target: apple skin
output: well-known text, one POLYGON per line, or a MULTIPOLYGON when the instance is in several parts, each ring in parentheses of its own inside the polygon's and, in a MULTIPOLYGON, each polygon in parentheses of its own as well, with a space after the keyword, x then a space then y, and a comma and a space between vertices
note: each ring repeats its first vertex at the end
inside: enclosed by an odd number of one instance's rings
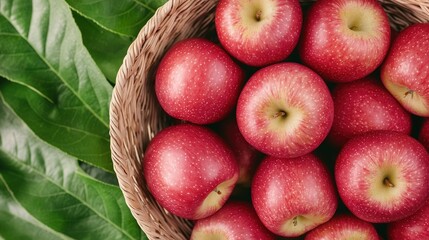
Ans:
POLYGON ((299 54, 303 63, 311 68, 326 80, 334 82, 348 82, 362 78, 370 74, 381 65, 388 51, 390 44, 391 33, 388 18, 382 7, 378 1, 372 0, 319 0, 313 4, 304 20, 301 39, 299 45, 299 54))
POLYGON ((318 240, 341 239, 356 239, 375 240, 379 240, 380 238, 378 234, 374 225, 368 222, 362 220, 358 218, 353 215, 347 214, 342 214, 340 215, 336 215, 331 219, 327 222, 319 226, 311 231, 305 236, 304 240, 318 240))
POLYGON ((300 36, 302 23, 302 10, 298 0, 290 0, 286 1, 276 0, 269 1, 259 0, 220 0, 217 6, 215 17, 215 24, 217 35, 222 46, 233 56, 245 64, 252 66, 264 66, 282 61, 289 56, 297 44, 300 36))
POLYGON ((161 206, 170 212, 180 217, 194 220, 206 217, 212 214, 222 207, 231 194, 238 178, 238 166, 231 149, 223 141, 218 135, 206 127, 188 123, 168 127, 159 132, 151 141, 146 149, 143 161, 143 170, 149 191, 161 206))
POLYGON ((190 38, 178 42, 171 47, 163 57, 159 63, 155 78, 155 92, 158 100, 162 108, 171 116, 178 119, 198 124, 207 124, 216 122, 226 117, 236 104, 237 99, 244 83, 244 72, 221 47, 208 40, 200 38, 190 38))
POLYGON ((218 123, 215 130, 223 139, 230 147, 233 152, 238 163, 239 169, 239 176, 237 184, 244 187, 250 187, 252 178, 257 167, 261 161, 264 156, 262 153, 257 150, 246 141, 239 130, 235 116, 231 116, 218 123))
POLYGON ((303 156, 295 158, 278 158, 267 156, 259 166, 254 176, 251 188, 251 193, 252 203, 259 217, 264 225, 272 232, 278 235, 286 237, 295 237, 300 236, 330 219, 334 215, 338 205, 338 199, 332 176, 330 174, 319 158, 312 154, 307 154, 303 156))
POLYGON ((416 213, 404 219, 394 222, 388 224, 387 229, 387 233, 390 240, 404 240, 429 239, 429 197, 425 203, 423 207, 419 209, 416 213))
POLYGON ((341 146, 349 139, 357 135, 374 130, 389 130, 401 132, 406 134, 410 134, 412 129, 412 121, 411 114, 404 109, 396 100, 384 87, 379 80, 374 77, 366 77, 362 79, 347 83, 337 84, 332 91, 332 96, 334 103, 334 120, 328 137, 330 142, 337 146, 341 146))
POLYGON ((275 235, 266 228, 259 219, 253 207, 249 202, 235 201, 228 201, 221 209, 214 214, 204 219, 197 220, 194 226, 190 239, 193 240, 218 239, 239 240, 243 239, 254 240, 272 240, 276 239, 275 235))
POLYGON ((246 141, 258 150, 265 154, 277 157, 288 158, 301 156, 311 152, 319 146, 326 137, 331 127, 334 114, 333 101, 328 88, 324 80, 310 69, 300 64, 288 62, 274 64, 263 68, 254 73, 245 85, 238 99, 236 114, 238 127, 246 141))
POLYGON ((425 118, 422 123, 421 128, 420 127, 418 138, 419 140, 427 150, 428 152, 429 150, 429 118, 425 118))
POLYGON ((429 193, 429 154, 417 140, 408 135, 398 132, 383 130, 378 130, 361 134, 349 140, 340 151, 337 158, 334 171, 338 192, 346 207, 356 216, 363 220, 374 223, 383 223, 396 221, 414 214, 424 203, 429 193))
POLYGON ((392 44, 389 52, 381 68, 381 78, 383 83, 390 93, 400 102, 403 107, 413 114, 424 117, 429 117, 429 55, 427 51, 429 48, 429 23, 416 23, 399 32, 392 44))

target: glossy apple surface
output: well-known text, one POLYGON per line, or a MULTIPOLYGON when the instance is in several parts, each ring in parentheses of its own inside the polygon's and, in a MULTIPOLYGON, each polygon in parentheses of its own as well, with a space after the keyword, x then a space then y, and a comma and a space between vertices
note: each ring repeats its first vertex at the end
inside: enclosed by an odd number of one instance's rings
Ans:
POLYGON ((338 201, 334 184, 331 176, 321 161, 314 154, 309 154, 296 158, 277 158, 269 156, 263 160, 256 172, 252 183, 251 190, 252 203, 258 215, 262 222, 269 230, 278 235, 286 237, 293 237, 300 236, 323 223, 328 221, 334 214, 338 205, 338 201))
POLYGON ((418 116, 429 117, 429 55, 427 49, 429 49, 429 23, 419 23, 410 26, 400 32, 393 43, 384 63, 381 69, 381 78, 385 86, 392 95, 410 112, 418 116))
POLYGON ((295 63, 278 63, 261 69, 252 75, 244 87, 239 97, 236 113, 238 127, 246 141, 258 150, 268 155, 287 158, 301 156, 311 152, 318 147, 327 135, 332 124, 334 114, 333 103, 328 87, 321 77, 305 66, 295 63))
POLYGON ((220 239, 237 240, 245 239, 250 240, 275 240, 275 235, 268 230, 260 221, 252 205, 247 202, 227 202, 218 212, 204 219, 197 220, 193 229, 190 239, 195 240, 220 239))
POLYGON ((246 141, 239 130, 235 116, 234 117, 230 117, 220 122, 216 130, 219 134, 230 147, 233 152, 238 163, 239 169, 239 177, 237 183, 245 187, 250 187, 251 181, 255 172, 257 167, 263 158, 263 154, 257 150, 246 141))
POLYGON ((380 130, 362 134, 351 139, 344 145, 339 154, 335 166, 335 177, 339 194, 344 203, 353 214, 366 221, 377 223, 396 221, 414 214, 422 205, 428 196, 429 192, 429 154, 417 140, 405 134, 391 131, 380 130))
POLYGON ((352 239, 373 240, 379 240, 380 238, 373 224, 362 220, 352 215, 340 214, 342 215, 335 215, 332 219, 309 232, 305 237, 304 240, 320 240, 347 239, 354 240, 352 239))
POLYGON ((238 167, 232 152, 219 136, 207 128, 202 126, 185 123, 165 128, 152 139, 145 152, 143 163, 144 176, 149 190, 160 205, 175 215, 189 219, 198 219, 206 217, 212 214, 222 207, 230 195, 238 178, 238 167))
POLYGON ((373 72, 382 62, 388 51, 390 44, 390 27, 387 16, 379 2, 374 0, 319 0, 312 5, 304 21, 301 39, 299 45, 299 53, 303 63, 314 70, 326 80, 337 82, 348 82, 362 78, 373 72))
POLYGON ((334 120, 329 135, 329 140, 337 146, 341 146, 349 139, 359 134, 374 130, 389 130, 401 132, 407 134, 411 134, 412 125, 411 114, 404 109, 396 100, 384 87, 379 80, 372 77, 366 77, 366 78, 346 83, 336 85, 332 92, 332 97, 334 101, 334 120))
POLYGON ((297 44, 300 35, 302 23, 302 11, 298 0, 287 0, 289 1, 275 0, 268 1, 262 0, 220 0, 217 6, 215 17, 215 25, 217 34, 222 45, 230 54, 245 64, 252 66, 264 66, 281 61, 288 57, 297 44))
POLYGON ((429 197, 426 201, 425 205, 421 208, 414 214, 404 219, 388 224, 388 234, 389 240, 414 240, 419 239, 417 240, 429 239, 429 197))
POLYGON ((199 124, 207 124, 215 122, 225 118, 235 105, 243 84, 244 78, 244 74, 242 70, 221 47, 205 39, 197 38, 193 38, 179 41, 171 47, 164 56, 158 66, 155 79, 155 92, 158 100, 162 108, 171 116, 175 118, 199 124))

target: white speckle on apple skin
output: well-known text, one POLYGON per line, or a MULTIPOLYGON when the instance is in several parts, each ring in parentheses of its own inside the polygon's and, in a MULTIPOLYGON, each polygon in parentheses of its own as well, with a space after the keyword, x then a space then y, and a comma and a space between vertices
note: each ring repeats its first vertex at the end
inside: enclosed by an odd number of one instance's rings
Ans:
POLYGON ((257 166, 258 166, 264 155, 257 150, 248 143, 244 138, 240 132, 238 128, 236 120, 235 115, 232 116, 218 123, 217 133, 224 139, 226 143, 230 146, 233 151, 239 166, 240 170, 239 179, 236 183, 246 187, 250 186, 252 178, 257 166))
POLYGON ((245 64, 252 66, 266 66, 283 60, 288 57, 298 43, 303 19, 301 7, 298 0, 279 1, 275 0, 253 0, 249 1, 237 0, 220 0, 217 6, 215 17, 215 23, 217 34, 222 45, 230 54, 245 64), (253 14, 259 9, 262 13, 262 17, 261 21, 256 21, 253 14))
POLYGON ((388 236, 390 240, 406 240, 425 239, 429 239, 429 199, 428 197, 423 207, 419 209, 416 213, 408 217, 388 224, 387 230, 388 236))
POLYGON ((375 223, 395 221, 410 215, 419 209, 429 195, 429 154, 417 140, 405 134, 386 130, 378 130, 359 135, 349 140, 342 148, 337 158, 335 168, 335 177, 340 197, 352 213, 363 220, 375 223), (390 178, 395 185, 392 189, 383 185, 384 176, 390 178))
MULTIPOLYGON (((172 213, 188 219, 195 219, 197 210, 204 200, 206 196, 210 193, 221 183, 234 177, 238 178, 238 166, 231 149, 224 143, 222 139, 213 132, 205 127, 192 124, 180 124, 163 129, 153 138, 146 150, 143 160, 143 171, 149 190, 160 205, 172 213)), ((232 191, 232 187, 229 192, 224 192, 220 203, 220 207, 225 203, 232 191)), ((199 215, 198 218, 205 217, 214 213, 217 209, 211 209, 203 216, 199 215)))
POLYGON ((377 67, 381 65, 388 51, 390 44, 390 27, 387 15, 381 6, 377 1, 369 0, 329 0, 327 1, 318 1, 311 7, 303 24, 302 36, 299 45, 299 54, 304 64, 311 68, 328 81, 337 82, 348 82, 362 78, 373 72, 377 67), (356 34, 348 28, 345 22, 341 17, 341 12, 348 6, 357 10, 361 10, 368 19, 367 22, 373 25, 370 30, 356 34))
POLYGON ((175 118, 199 124, 207 124, 216 122, 226 117, 234 107, 244 82, 244 72, 230 57, 221 47, 207 40, 199 38, 191 38, 179 42, 172 46, 164 56, 159 65, 156 73, 155 82, 155 92, 158 100, 163 109, 171 116, 175 118))
POLYGON ((356 135, 373 130, 389 130, 401 132, 410 135, 412 126, 411 118, 411 114, 404 109, 396 100, 384 87, 379 80, 372 77, 366 77, 366 78, 346 83, 336 85, 332 92, 332 97, 334 101, 334 121, 328 137, 330 142, 338 146, 342 146, 346 141, 356 135))
POLYGON ((322 78, 305 66, 295 63, 279 63, 261 69, 254 74, 245 85, 239 97, 236 113, 238 127, 244 138, 254 147, 265 154, 278 157, 296 157, 309 153, 318 147, 327 135, 332 124, 334 113, 333 101, 328 88, 322 78), (286 111, 287 115, 284 120, 273 118, 273 114, 279 110, 286 111))
POLYGON ((334 214, 338 205, 338 200, 333 180, 329 172, 320 160, 314 154, 309 154, 295 158, 277 158, 269 156, 263 160, 254 176, 251 188, 251 192, 252 202, 259 217, 266 227, 276 234, 287 237, 293 237, 301 235, 321 224, 329 220, 334 214), (282 225, 288 220, 292 219, 297 216, 302 216, 309 219, 307 223, 297 223, 301 226, 298 232, 294 226, 287 229, 282 229, 282 225))
POLYGON ((352 215, 341 214, 335 216, 327 222, 309 232, 305 237, 305 240, 338 239, 354 239, 377 240, 381 240, 373 224, 369 223, 358 218, 352 215))
POLYGON ((221 239, 219 238, 209 238, 214 235, 218 236, 221 235, 225 237, 225 239, 232 240, 248 239, 269 240, 273 240, 277 237, 267 229, 265 227, 259 219, 252 205, 248 202, 229 201, 216 213, 206 218, 202 219, 196 221, 190 240, 215 239, 221 239))
POLYGON ((403 107, 413 114, 424 117, 429 117, 429 28, 429 23, 418 23, 406 28, 399 33, 393 42, 390 50, 382 66, 380 75, 383 83, 392 95, 400 102, 403 107), (412 95, 405 97, 405 93, 410 90, 414 91, 414 98, 412 95), (400 90, 392 89, 389 85, 404 87, 400 90))

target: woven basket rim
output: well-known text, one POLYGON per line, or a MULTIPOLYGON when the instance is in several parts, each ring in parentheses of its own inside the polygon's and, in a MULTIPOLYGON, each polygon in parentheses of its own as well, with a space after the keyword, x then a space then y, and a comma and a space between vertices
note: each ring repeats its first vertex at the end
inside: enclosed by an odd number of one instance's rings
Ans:
MULTIPOLYGON (((141 55, 146 43, 151 35, 159 33, 162 29, 158 26, 164 23, 171 15, 172 11, 177 11, 183 5, 192 1, 184 0, 170 0, 161 7, 157 9, 154 15, 140 31, 137 38, 132 43, 129 48, 117 75, 116 84, 113 90, 109 111, 110 117, 110 131, 111 153, 115 174, 117 175, 119 186, 125 197, 126 203, 141 229, 145 232, 149 239, 185 239, 190 234, 192 223, 185 219, 180 218, 168 213, 161 207, 156 202, 152 197, 142 193, 146 189, 142 185, 142 179, 130 173, 138 171, 131 161, 137 161, 144 155, 138 149, 132 146, 124 146, 123 141, 132 141, 133 135, 123 131, 128 131, 127 127, 121 122, 129 112, 126 112, 121 104, 127 103, 130 80, 133 76, 132 71, 140 71, 138 58, 141 55), (133 157, 127 156, 125 152, 132 154, 133 157), (180 225, 179 227, 173 225, 180 225)), ((147 137, 151 138, 157 130, 157 128, 147 128, 141 129, 135 126, 138 131, 144 131, 151 132, 147 137)), ((161 125, 165 125, 165 123, 159 123, 158 131, 161 125)))
MULTIPOLYGON (((116 83, 113 89, 109 110, 110 118, 110 139, 111 155, 115 172, 121 190, 125 198, 127 205, 140 227, 150 239, 187 239, 192 229, 192 222, 172 215, 159 206, 147 190, 141 171, 141 161, 143 157, 144 141, 149 141, 159 130, 168 125, 168 119, 155 103, 150 101, 146 102, 136 95, 151 91, 150 85, 153 80, 152 72, 155 66, 149 65, 149 61, 156 64, 166 48, 175 42, 187 36, 193 36, 197 34, 187 25, 191 23, 183 23, 189 28, 164 30, 172 24, 178 24, 179 21, 202 13, 195 11, 189 12, 183 5, 189 5, 191 10, 196 5, 201 6, 217 4, 217 0, 169 0, 157 10, 140 31, 137 37, 129 47, 127 53, 117 74, 116 83), (162 42, 163 49, 154 49, 148 43, 156 43, 155 36, 162 36, 175 33, 168 43, 162 42), (138 125, 142 117, 146 124, 138 125), (157 115, 153 120, 151 115, 157 115)), ((412 23, 419 22, 429 22, 429 0, 422 1, 414 0, 377 0, 382 4, 390 18, 393 29, 400 30, 412 23)), ((203 21, 200 28, 207 29, 207 22, 212 24, 213 16, 203 18, 196 18, 192 21, 203 21)), ((315 0, 300 0, 301 3, 311 3, 315 0)), ((213 7, 208 7, 208 11, 212 11, 213 7)))

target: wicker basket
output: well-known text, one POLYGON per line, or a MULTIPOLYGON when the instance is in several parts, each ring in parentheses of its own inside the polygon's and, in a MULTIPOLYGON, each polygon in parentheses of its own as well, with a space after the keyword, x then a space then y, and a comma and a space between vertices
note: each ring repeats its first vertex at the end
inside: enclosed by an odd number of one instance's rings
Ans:
MULTIPOLYGON (((169 120, 158 104, 154 91, 154 74, 158 63, 165 52, 171 45, 179 40, 196 36, 206 36, 213 31, 213 19, 217 0, 171 0, 162 6, 142 29, 137 38, 130 47, 118 74, 110 106, 110 128, 112 157, 114 168, 121 189, 125 197, 127 204, 142 230, 146 233, 149 239, 188 239, 192 229, 192 223, 168 213, 161 207, 157 203, 148 191, 142 175, 141 161, 144 151, 150 140, 156 133, 169 124, 169 120)), ((413 22, 429 22, 429 0, 380 0, 389 16, 393 28, 399 30, 413 22)), ((301 0, 302 4, 311 4, 312 1, 305 1, 301 0)))

